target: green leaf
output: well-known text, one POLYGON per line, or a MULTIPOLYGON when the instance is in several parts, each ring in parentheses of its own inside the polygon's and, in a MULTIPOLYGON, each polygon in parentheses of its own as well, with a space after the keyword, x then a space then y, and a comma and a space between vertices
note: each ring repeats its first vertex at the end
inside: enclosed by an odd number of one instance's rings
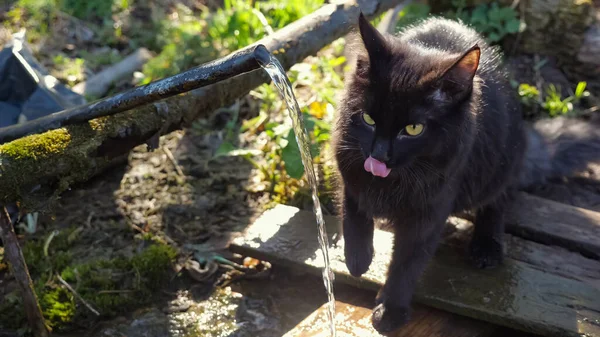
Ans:
POLYGON ((269 130, 271 131, 276 127, 280 125, 279 123, 273 122, 268 122, 265 126, 265 130, 269 130))
POLYGON ((300 179, 304 173, 304 168, 301 157, 299 148, 295 138, 294 134, 291 130, 286 137, 288 143, 286 147, 282 151, 282 158, 285 164, 286 172, 291 178, 300 179))
POLYGON ((227 153, 236 149, 234 145, 232 143, 228 142, 223 142, 216 151, 213 157, 215 158, 218 157, 226 155, 227 153))
POLYGON ((491 5, 488 12, 488 17, 490 21, 495 21, 497 22, 502 20, 502 12, 499 8, 497 3, 493 2, 491 5))
POLYGON ((585 82, 579 82, 576 88, 575 95, 575 97, 580 98, 583 96, 586 88, 587 83, 585 82))
POLYGON ((249 120, 244 121, 240 130, 242 132, 257 128, 267 120, 269 116, 265 112, 261 111, 260 111, 259 115, 249 120))
POLYGON ((479 5, 481 6, 477 6, 475 10, 473 10, 470 21, 473 24, 482 24, 486 23, 487 19, 486 10, 487 12, 487 6, 483 5, 479 5))
POLYGON ((315 125, 323 131, 330 131, 331 129, 331 125, 328 123, 322 120, 315 119, 315 125))
POLYGON ((500 35, 494 32, 493 32, 488 35, 488 39, 493 42, 496 42, 501 40, 501 39, 500 35))
POLYGON ((516 18, 516 11, 510 7, 503 7, 499 9, 499 17, 504 20, 511 20, 515 18, 516 18))
POLYGON ((328 141, 330 138, 330 134, 328 133, 323 133, 319 135, 316 140, 320 143, 323 142, 328 141))
POLYGON ((219 147, 215 153, 214 158, 226 156, 232 157, 237 156, 255 156, 263 154, 261 151, 253 149, 239 149, 229 142, 223 142, 219 147))
POLYGON ((507 32, 513 34, 518 32, 520 28, 520 21, 517 19, 512 19, 505 24, 505 28, 507 32))
POLYGON ((344 56, 340 56, 340 57, 335 58, 329 61, 329 65, 332 67, 336 67, 346 62, 346 58, 344 56))
POLYGON ((303 115, 304 122, 307 132, 310 133, 312 132, 316 123, 316 119, 312 116, 305 112, 303 115))

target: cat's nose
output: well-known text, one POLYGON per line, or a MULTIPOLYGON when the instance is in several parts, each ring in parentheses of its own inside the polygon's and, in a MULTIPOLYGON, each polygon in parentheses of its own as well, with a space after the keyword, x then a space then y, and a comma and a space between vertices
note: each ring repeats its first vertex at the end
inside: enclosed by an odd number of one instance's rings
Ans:
POLYGON ((381 162, 387 162, 389 159, 389 141, 380 139, 376 139, 371 152, 371 157, 381 162))

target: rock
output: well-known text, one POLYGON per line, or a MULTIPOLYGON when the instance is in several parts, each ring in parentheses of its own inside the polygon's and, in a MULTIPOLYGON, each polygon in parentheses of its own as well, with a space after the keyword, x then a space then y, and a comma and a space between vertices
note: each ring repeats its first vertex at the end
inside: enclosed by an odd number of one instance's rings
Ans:
POLYGON ((113 327, 103 329, 97 333, 94 337, 120 337, 124 336, 131 337, 158 337, 169 336, 169 320, 167 316, 158 309, 153 308, 148 311, 143 313, 138 317, 129 322, 120 323, 113 327))
POLYGON ((592 73, 591 74, 592 76, 600 74, 600 23, 597 23, 588 29, 585 33, 583 42, 581 46, 577 55, 577 60, 582 63, 588 65, 592 73))

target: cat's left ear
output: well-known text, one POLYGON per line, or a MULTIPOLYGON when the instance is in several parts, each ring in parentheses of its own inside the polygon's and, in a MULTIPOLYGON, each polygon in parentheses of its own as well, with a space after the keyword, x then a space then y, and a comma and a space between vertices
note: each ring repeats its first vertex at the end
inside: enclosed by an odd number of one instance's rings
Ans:
POLYGON ((456 60, 444 73, 441 78, 441 86, 440 90, 447 96, 455 98, 458 95, 464 94, 471 90, 473 83, 473 79, 478 68, 480 59, 481 52, 479 46, 475 45, 456 60))
POLYGON ((366 50, 372 63, 376 59, 383 56, 383 54, 387 52, 387 45, 385 37, 365 18, 362 11, 359 16, 358 22, 360 34, 366 50))

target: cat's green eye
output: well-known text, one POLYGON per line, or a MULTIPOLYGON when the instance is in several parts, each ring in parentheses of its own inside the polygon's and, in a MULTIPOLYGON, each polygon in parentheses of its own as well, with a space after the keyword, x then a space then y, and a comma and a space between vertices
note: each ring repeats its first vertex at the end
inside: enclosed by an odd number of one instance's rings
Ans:
POLYGON ((416 136, 420 135, 423 131, 424 127, 423 124, 410 124, 412 125, 407 125, 405 128, 407 134, 411 136, 416 136))
POLYGON ((373 120, 371 116, 365 113, 362 114, 363 119, 365 122, 366 123, 371 126, 375 125, 375 121, 373 120))

